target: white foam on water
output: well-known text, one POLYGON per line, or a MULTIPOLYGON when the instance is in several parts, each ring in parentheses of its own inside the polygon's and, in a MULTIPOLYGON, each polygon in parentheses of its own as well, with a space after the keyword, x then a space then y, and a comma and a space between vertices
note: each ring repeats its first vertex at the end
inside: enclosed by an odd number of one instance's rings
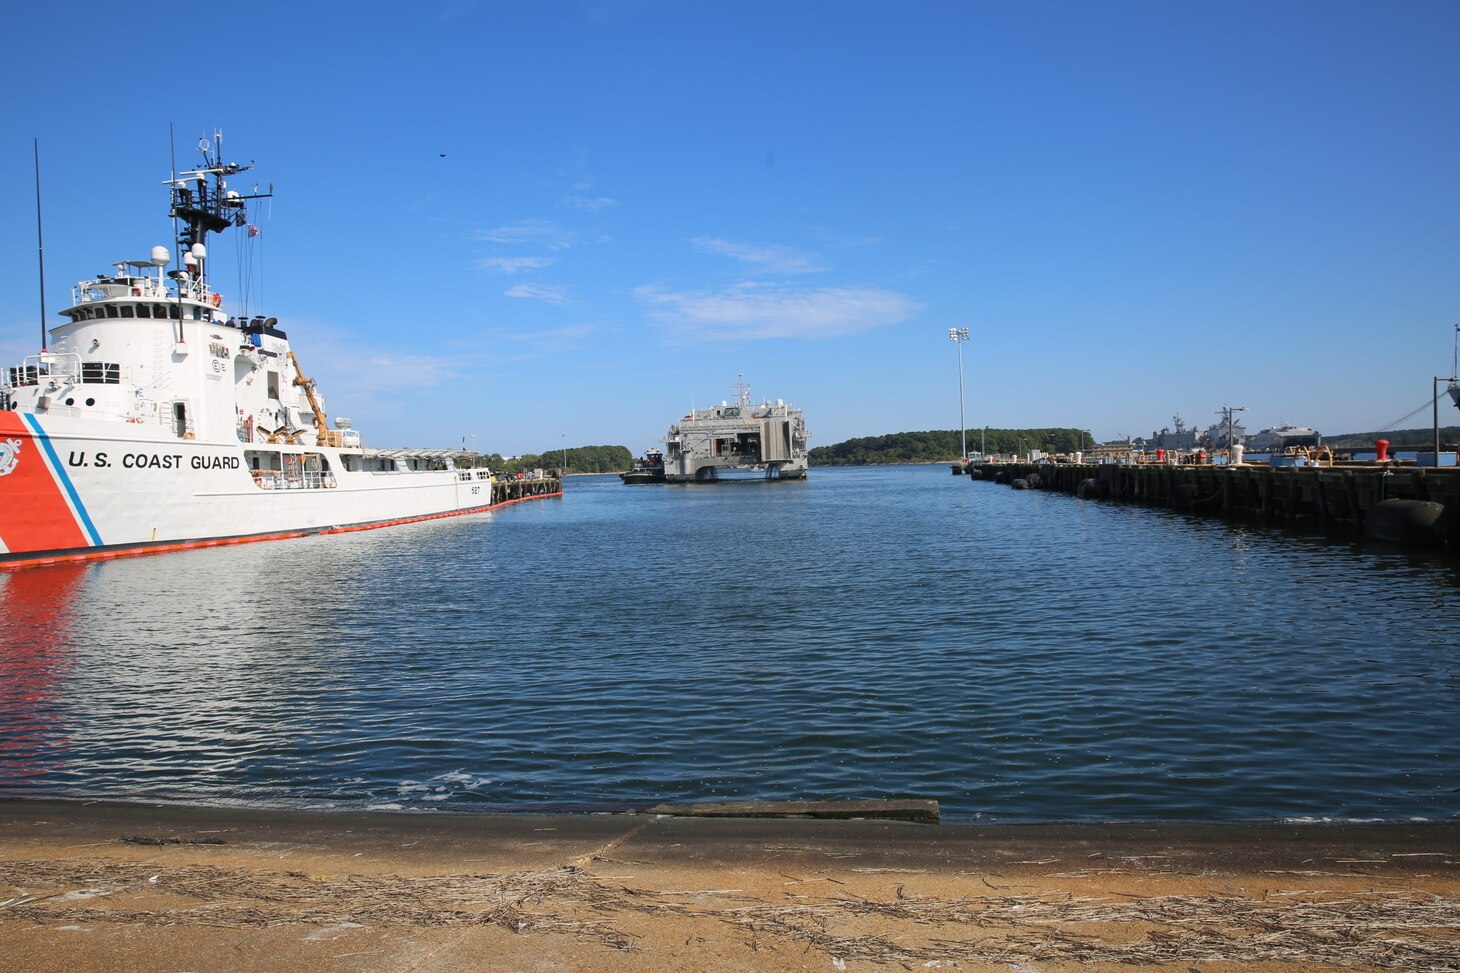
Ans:
POLYGON ((435 776, 430 780, 453 784, 459 784, 468 790, 473 790, 485 784, 491 784, 491 779, 467 773, 462 770, 457 770, 435 776))

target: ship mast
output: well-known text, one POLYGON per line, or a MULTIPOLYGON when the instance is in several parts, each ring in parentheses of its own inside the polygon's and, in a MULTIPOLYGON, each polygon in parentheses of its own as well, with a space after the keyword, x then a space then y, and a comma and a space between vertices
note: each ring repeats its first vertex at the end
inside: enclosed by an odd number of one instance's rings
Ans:
POLYGON ((205 137, 199 140, 198 147, 203 156, 203 164, 200 168, 178 174, 171 180, 171 216, 182 225, 177 238, 179 252, 190 273, 200 282, 205 280, 206 234, 222 232, 232 226, 242 227, 247 224, 247 201, 271 197, 273 192, 244 195, 227 188, 226 177, 251 169, 254 164, 223 163, 221 150, 222 134, 216 131, 212 144, 205 137))
POLYGON ((732 386, 732 390, 736 395, 739 406, 743 409, 749 406, 750 398, 750 386, 744 380, 743 373, 737 376, 737 382, 732 386))

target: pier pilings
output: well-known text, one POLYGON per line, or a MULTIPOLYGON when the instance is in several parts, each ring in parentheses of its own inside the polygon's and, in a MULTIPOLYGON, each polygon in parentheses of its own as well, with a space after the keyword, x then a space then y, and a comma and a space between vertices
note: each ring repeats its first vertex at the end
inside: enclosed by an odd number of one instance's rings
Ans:
POLYGON ((492 506, 529 499, 554 495, 562 492, 562 479, 558 477, 546 477, 534 479, 493 479, 492 484, 492 506))
POLYGON ((1441 543, 1460 547, 1460 470, 1388 464, 1293 467, 1273 467, 1265 465, 1073 464, 1000 463, 970 467, 972 477, 1006 483, 1022 478, 1033 489, 1064 492, 1087 498, 1160 506, 1193 513, 1254 518, 1269 524, 1359 530, 1382 539, 1408 543, 1441 543))

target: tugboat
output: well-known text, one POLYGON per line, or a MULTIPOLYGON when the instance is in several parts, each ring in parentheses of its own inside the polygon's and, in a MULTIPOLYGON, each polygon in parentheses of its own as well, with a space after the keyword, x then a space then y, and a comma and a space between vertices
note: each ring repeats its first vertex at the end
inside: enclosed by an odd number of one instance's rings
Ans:
POLYGON ((735 405, 723 400, 720 405, 693 411, 671 426, 665 437, 667 452, 663 461, 667 482, 708 482, 738 478, 801 480, 807 478, 809 437, 801 410, 779 400, 751 405, 750 389, 741 375, 731 390, 737 395, 735 405))
POLYGON ((635 461, 633 467, 629 470, 619 474, 623 483, 630 484, 661 483, 665 481, 665 476, 663 456, 662 452, 656 448, 650 448, 642 457, 635 461))
POLYGON ((493 504, 491 472, 475 465, 475 454, 452 450, 380 450, 367 448, 348 419, 328 420, 323 396, 302 368, 288 336, 274 316, 232 316, 227 302, 209 283, 208 235, 238 228, 255 237, 248 204, 269 194, 241 195, 226 180, 252 167, 223 161, 220 134, 200 141, 201 165, 170 179, 170 214, 178 227, 178 263, 164 246, 154 246, 147 259, 117 261, 114 272, 79 282, 41 352, 0 373, 0 568, 368 528, 486 510, 493 504))

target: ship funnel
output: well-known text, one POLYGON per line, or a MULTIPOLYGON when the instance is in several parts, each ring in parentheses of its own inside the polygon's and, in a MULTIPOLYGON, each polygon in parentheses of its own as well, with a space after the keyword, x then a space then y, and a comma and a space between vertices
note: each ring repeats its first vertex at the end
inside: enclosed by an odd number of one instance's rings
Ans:
POLYGON ((170 262, 171 258, 170 254, 167 248, 159 245, 152 248, 150 257, 150 261, 154 266, 159 267, 165 266, 170 262))

